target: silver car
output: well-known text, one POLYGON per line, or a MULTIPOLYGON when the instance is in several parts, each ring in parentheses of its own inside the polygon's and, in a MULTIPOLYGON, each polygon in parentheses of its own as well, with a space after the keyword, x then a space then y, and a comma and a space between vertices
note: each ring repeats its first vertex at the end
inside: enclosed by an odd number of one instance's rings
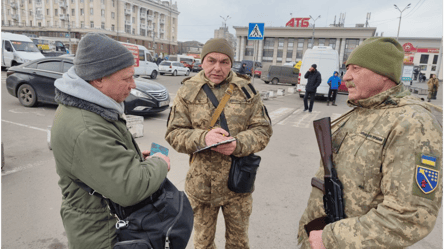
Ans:
POLYGON ((180 75, 184 75, 188 76, 190 73, 190 72, 189 68, 185 67, 182 63, 174 61, 162 61, 159 66, 159 71, 160 75, 169 74, 174 75, 172 76, 180 75))

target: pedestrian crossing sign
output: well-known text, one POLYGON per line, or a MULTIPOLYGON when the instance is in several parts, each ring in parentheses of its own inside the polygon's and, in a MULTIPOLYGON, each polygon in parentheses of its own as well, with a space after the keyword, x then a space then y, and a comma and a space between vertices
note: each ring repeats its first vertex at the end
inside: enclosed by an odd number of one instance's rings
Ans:
POLYGON ((248 40, 263 40, 264 38, 264 23, 249 23, 248 36, 248 40))

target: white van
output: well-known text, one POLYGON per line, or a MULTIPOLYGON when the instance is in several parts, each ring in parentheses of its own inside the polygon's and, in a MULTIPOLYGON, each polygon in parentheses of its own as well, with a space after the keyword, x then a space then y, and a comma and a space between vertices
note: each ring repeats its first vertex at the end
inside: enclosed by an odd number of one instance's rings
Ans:
POLYGON ((317 70, 320 72, 322 80, 316 92, 316 96, 321 96, 328 97, 329 86, 327 83, 328 79, 333 75, 334 71, 339 72, 339 59, 338 52, 329 46, 314 46, 313 49, 308 49, 304 54, 302 61, 301 68, 299 72, 299 78, 297 88, 300 96, 303 97, 305 94, 305 88, 308 79, 304 78, 307 71, 308 71, 312 64, 317 64, 317 70))
POLYGON ((129 43, 119 42, 123 45, 129 49, 133 54, 135 58, 135 76, 150 76, 151 79, 156 79, 159 72, 159 69, 157 64, 153 62, 153 57, 150 51, 145 47, 141 45, 138 45, 129 43))
POLYGON ((32 40, 28 37, 24 35, 15 34, 7 32, 2 32, 1 35, 2 43, 1 66, 7 68, 25 63, 37 59, 44 58, 44 56, 35 45, 32 40))

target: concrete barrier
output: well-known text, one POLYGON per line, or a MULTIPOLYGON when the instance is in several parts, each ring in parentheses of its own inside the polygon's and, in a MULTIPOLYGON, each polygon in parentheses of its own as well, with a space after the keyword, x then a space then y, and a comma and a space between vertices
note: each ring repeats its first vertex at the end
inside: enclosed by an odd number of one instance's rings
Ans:
POLYGON ((135 138, 142 137, 143 137, 144 133, 144 129, 143 124, 144 118, 141 116, 130 115, 126 115, 127 127, 130 132, 135 138))
POLYGON ((288 89, 288 93, 291 94, 293 94, 297 92, 297 88, 295 87, 289 87, 288 89))
POLYGON ((285 94, 285 89, 279 88, 277 91, 277 95, 280 96, 284 96, 285 94))
POLYGON ((273 91, 269 91, 269 97, 272 98, 276 98, 277 97, 277 93, 276 93, 273 91))
POLYGON ((260 94, 262 100, 268 100, 269 98, 269 92, 267 91, 261 91, 260 94))

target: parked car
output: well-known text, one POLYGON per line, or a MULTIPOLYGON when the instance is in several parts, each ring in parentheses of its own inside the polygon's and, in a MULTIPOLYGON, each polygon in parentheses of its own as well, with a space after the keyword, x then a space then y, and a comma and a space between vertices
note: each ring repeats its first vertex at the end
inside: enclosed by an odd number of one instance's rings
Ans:
POLYGON ((184 75, 188 76, 190 73, 190 72, 189 68, 185 67, 182 63, 173 61, 162 61, 159 66, 159 71, 160 75, 169 74, 174 75, 172 76, 180 75, 184 75))
POLYGON ((297 68, 285 66, 281 66, 271 65, 269 68, 268 73, 264 74, 262 74, 261 79, 268 85, 270 81, 273 84, 284 83, 288 83, 294 86, 298 83, 298 77, 299 71, 297 68))
POLYGON ((202 70, 202 65, 203 64, 199 63, 196 62, 193 67, 192 70, 192 72, 198 72, 202 70))
POLYGON ((256 70, 255 68, 254 76, 258 78, 261 78, 262 72, 262 68, 257 68, 256 70))
POLYGON ((232 71, 233 71, 237 73, 239 70, 242 64, 240 61, 234 61, 232 67, 232 71))
POLYGON ((2 69, 7 68, 38 59, 45 57, 38 49, 30 38, 24 35, 14 34, 6 32, 2 32, 1 35, 2 42, 1 65, 2 69))
MULTIPOLYGON (((38 103, 57 104, 54 99, 55 95, 55 88, 54 83, 56 79, 61 78, 63 73, 73 66, 73 57, 48 57, 40 59, 10 68, 7 72, 6 84, 7 90, 12 96, 17 97, 23 106, 30 107, 36 106, 38 103)), ((151 80, 143 79, 135 79, 136 88, 131 90, 131 93, 124 102, 126 114, 143 115, 160 112, 168 108, 170 101, 169 94, 164 86, 151 80)))

